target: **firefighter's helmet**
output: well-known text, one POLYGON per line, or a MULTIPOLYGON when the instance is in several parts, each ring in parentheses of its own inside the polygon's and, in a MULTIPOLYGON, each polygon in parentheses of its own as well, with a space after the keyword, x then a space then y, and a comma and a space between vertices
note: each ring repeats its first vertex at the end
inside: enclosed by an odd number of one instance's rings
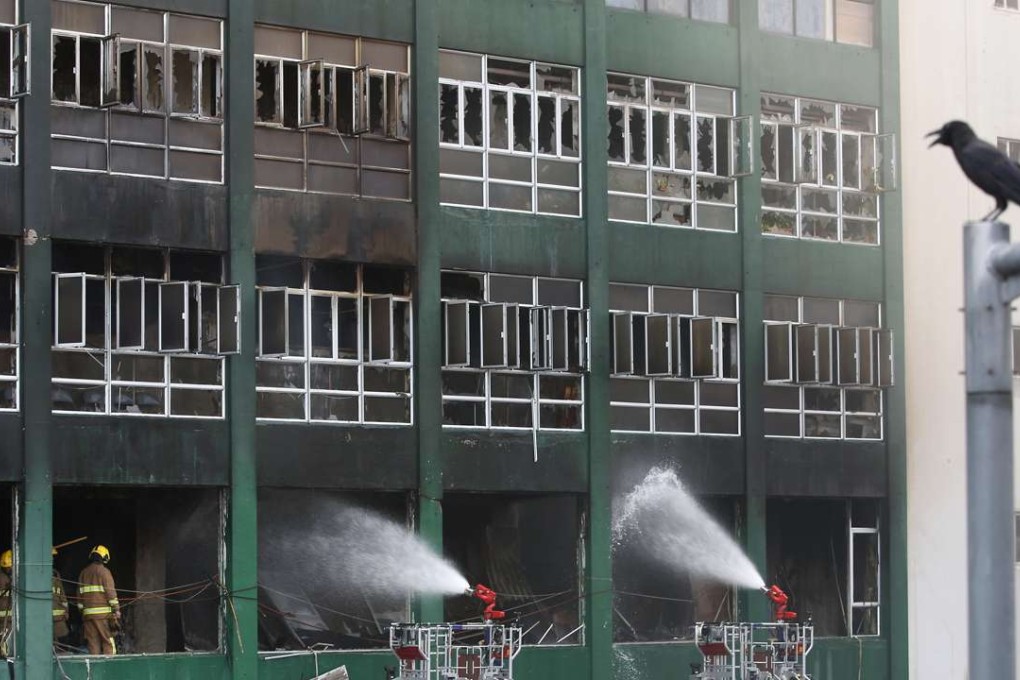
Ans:
POLYGON ((108 549, 103 545, 97 545, 90 551, 90 558, 95 555, 99 557, 104 564, 108 563, 110 560, 110 553, 108 549))
POLYGON ((0 556, 0 568, 7 569, 11 569, 13 566, 13 554, 11 550, 5 550, 0 556))

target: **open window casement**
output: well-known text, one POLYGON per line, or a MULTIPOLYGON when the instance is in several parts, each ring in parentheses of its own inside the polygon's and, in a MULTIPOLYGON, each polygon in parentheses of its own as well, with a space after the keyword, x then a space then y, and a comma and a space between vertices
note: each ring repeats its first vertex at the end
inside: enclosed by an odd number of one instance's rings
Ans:
POLYGON ((860 385, 860 356, 858 348, 859 335, 857 328, 837 328, 835 332, 837 340, 837 385, 860 385))
POLYGON ((865 134, 861 136, 862 190, 873 193, 883 193, 896 190, 898 186, 898 178, 896 136, 893 132, 880 135, 865 134))
POLYGON ((521 343, 522 342, 521 319, 519 307, 515 304, 503 304, 505 323, 507 361, 507 368, 521 368, 524 354, 521 343))
MULTIPOLYGON (((874 332, 874 340, 875 344, 874 355, 876 386, 881 387, 894 387, 893 332, 888 330, 879 329, 874 332)), ((1013 355, 1016 356, 1016 330, 1013 331, 1014 348, 1013 355)), ((1014 364, 1014 374, 1017 368, 1014 364)))
POLYGON ((444 352, 443 367, 462 367, 470 365, 469 312, 470 303, 465 301, 448 301, 443 303, 443 341, 444 352))
POLYGON ((403 141, 410 141, 410 111, 411 103, 410 82, 409 75, 391 72, 387 79, 387 90, 386 94, 387 108, 386 136, 403 141))
POLYGON ((673 330, 670 316, 663 314, 650 314, 642 317, 642 321, 644 340, 644 357, 645 361, 644 374, 651 377, 666 376, 673 375, 673 330))
POLYGON ((353 127, 350 134, 357 135, 367 134, 371 130, 370 117, 370 98, 369 87, 370 83, 369 68, 366 64, 353 70, 353 85, 354 89, 353 110, 353 127))
POLYGON ((691 378, 714 378, 719 376, 716 348, 718 344, 716 320, 710 317, 691 318, 691 378))
POLYGON ((30 24, 23 24, 10 29, 10 86, 9 97, 18 98, 30 94, 30 24))
POLYGON ((85 318, 86 287, 85 282, 87 276, 83 273, 68 273, 54 275, 55 296, 54 321, 54 347, 85 347, 86 341, 85 318))
POLYGON ((727 137, 730 145, 726 151, 728 159, 728 175, 733 178, 748 176, 754 173, 753 150, 753 117, 748 115, 726 119, 727 127, 727 137))
POLYGON ((634 315, 629 312, 616 312, 611 315, 612 326, 611 347, 613 363, 612 368, 612 375, 634 375, 634 360, 633 335, 634 315))
POLYGON ((144 348, 145 332, 145 279, 132 277, 116 279, 117 303, 116 318, 115 345, 117 349, 139 350, 144 348))
POLYGON ((218 320, 219 286, 214 284, 199 282, 192 282, 190 288, 189 302, 188 345, 191 351, 208 354, 216 353, 218 342, 218 320))
POLYGON ((793 381, 793 329, 795 324, 787 322, 774 323, 765 322, 765 376, 766 382, 773 382, 788 383, 793 381))
POLYGON ((222 80, 222 60, 219 54, 207 52, 202 52, 201 59, 200 84, 200 102, 199 111, 201 116, 211 118, 222 119, 223 115, 222 98, 223 93, 222 80))
POLYGON ((159 352, 188 352, 189 298, 189 282, 164 282, 159 284, 159 352))
POLYGON ((691 317, 673 315, 671 322, 673 341, 672 353, 673 375, 682 378, 691 378, 691 317))
POLYGON ((875 339, 876 330, 871 328, 858 328, 858 345, 859 384, 863 385, 872 386, 877 384, 877 377, 875 373, 874 357, 875 339))
POLYGON ((0 343, 9 344, 17 344, 19 340, 18 326, 19 312, 18 277, 17 272, 9 271, 0 271, 0 343))
POLYGON ((820 131, 816 128, 809 126, 796 126, 793 131, 794 146, 793 181, 798 184, 819 185, 819 167, 820 131))
POLYGON ((373 296, 368 298, 368 362, 392 362, 394 358, 393 297, 387 296, 373 296))
POLYGON ((790 124, 762 121, 760 125, 760 156, 762 168, 762 178, 787 183, 792 183, 796 182, 797 133, 797 126, 790 124))
POLYGON ((588 315, 586 310, 570 309, 567 312, 568 370, 577 373, 584 372, 588 366, 588 315))
POLYGON ((481 355, 479 364, 481 368, 506 368, 509 363, 508 357, 509 351, 507 313, 505 305, 497 303, 481 305, 479 314, 481 335, 480 348, 481 355))
POLYGON ((121 98, 120 57, 120 34, 112 34, 101 39, 101 61, 100 106, 105 108, 120 104, 121 98))
POLYGON ((325 108, 326 98, 325 94, 324 63, 322 59, 302 61, 298 64, 299 81, 299 95, 298 128, 322 127, 325 123, 325 108))
POLYGON ((557 371, 569 371, 569 347, 571 339, 568 332, 568 309, 561 307, 553 307, 548 310, 550 345, 550 369, 557 371))
POLYGON ((817 334, 818 372, 817 382, 820 384, 834 384, 833 362, 834 328, 829 325, 817 325, 817 334))
POLYGON ((219 286, 217 297, 217 318, 216 353, 221 355, 236 354, 240 353, 240 285, 235 285, 219 286))
POLYGON ((739 367, 740 363, 739 342, 739 325, 734 321, 716 319, 717 356, 718 378, 735 380, 740 378, 739 367))
POLYGON ((259 355, 263 357, 281 357, 287 354, 289 316, 288 311, 289 298, 287 288, 262 288, 258 289, 259 305, 259 355))
POLYGON ((551 319, 550 309, 546 307, 533 307, 528 310, 530 318, 530 369, 534 371, 541 371, 550 370, 552 362, 551 319))
POLYGON ((819 382, 819 357, 818 346, 819 334, 817 325, 804 324, 795 326, 795 346, 796 368, 795 382, 799 384, 815 384, 819 382))

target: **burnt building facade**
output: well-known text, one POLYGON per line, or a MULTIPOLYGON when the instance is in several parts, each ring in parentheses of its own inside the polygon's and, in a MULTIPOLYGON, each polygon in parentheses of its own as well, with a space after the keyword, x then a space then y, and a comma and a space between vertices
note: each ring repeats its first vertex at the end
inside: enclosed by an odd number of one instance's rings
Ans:
POLYGON ((529 629, 516 671, 524 678, 683 675, 698 658, 688 627, 699 617, 766 618, 765 598, 676 574, 611 543, 613 504, 656 466, 670 466, 749 555, 767 581, 781 584, 818 627, 811 669, 830 677, 906 677, 904 415, 896 368, 902 365, 901 210, 894 175, 899 106, 896 3, 891 0, 565 0, 322 2, 0 0, 0 193, 0 468, 3 513, 15 556, 14 633, 8 644, 19 678, 307 678, 344 663, 353 677, 381 677, 393 658, 383 647, 389 621, 463 619, 479 614, 467 599, 365 592, 344 575, 364 509, 413 529, 475 581, 490 584, 529 629), (84 658, 74 637, 50 644, 52 564, 71 584, 95 543, 109 546, 125 612, 122 655, 84 658))

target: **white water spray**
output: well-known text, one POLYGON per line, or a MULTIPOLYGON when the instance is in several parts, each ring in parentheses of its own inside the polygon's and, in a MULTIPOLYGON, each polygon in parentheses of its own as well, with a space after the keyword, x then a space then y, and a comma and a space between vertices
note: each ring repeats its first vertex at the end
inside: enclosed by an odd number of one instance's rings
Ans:
POLYGON ((655 467, 651 470, 640 484, 624 498, 619 510, 614 513, 613 530, 614 548, 624 543, 637 546, 658 561, 679 571, 740 587, 760 589, 766 585, 752 563, 724 529, 705 512, 685 488, 673 469, 655 467))
POLYGON ((409 592, 450 595, 463 593, 470 585, 451 563, 438 555, 422 540, 404 527, 376 513, 354 506, 338 503, 323 503, 317 508, 319 512, 303 527, 295 529, 290 537, 282 538, 284 554, 312 559, 316 562, 313 568, 324 578, 343 587, 368 596, 404 596, 409 592))

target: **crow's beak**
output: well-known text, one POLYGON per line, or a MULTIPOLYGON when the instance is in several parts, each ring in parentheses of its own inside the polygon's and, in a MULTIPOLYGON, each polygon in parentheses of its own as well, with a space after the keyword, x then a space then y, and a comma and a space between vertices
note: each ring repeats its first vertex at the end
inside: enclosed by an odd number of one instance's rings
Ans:
POLYGON ((930 132, 924 136, 927 138, 935 136, 936 138, 929 144, 928 148, 931 148, 936 145, 940 143, 941 139, 941 129, 930 132))

